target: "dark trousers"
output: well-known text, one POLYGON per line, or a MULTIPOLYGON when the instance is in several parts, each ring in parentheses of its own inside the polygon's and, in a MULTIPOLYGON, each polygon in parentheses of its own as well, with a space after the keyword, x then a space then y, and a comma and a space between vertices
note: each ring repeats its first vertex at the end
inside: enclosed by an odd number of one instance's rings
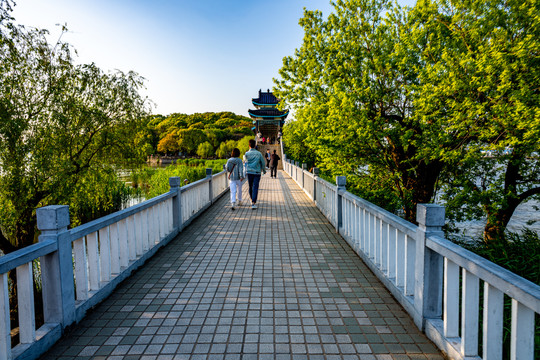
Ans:
POLYGON ((256 203, 257 199, 257 198, 261 176, 260 174, 252 174, 248 173, 247 176, 249 188, 249 194, 251 199, 253 203, 256 203))
POLYGON ((271 177, 277 177, 277 166, 271 166, 270 169, 271 177))

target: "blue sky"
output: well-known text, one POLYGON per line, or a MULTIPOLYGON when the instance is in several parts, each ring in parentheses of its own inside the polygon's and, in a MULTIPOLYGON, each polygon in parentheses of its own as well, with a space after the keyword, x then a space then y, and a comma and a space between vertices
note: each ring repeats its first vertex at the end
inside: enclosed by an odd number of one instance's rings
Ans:
MULTIPOLYGON (((259 89, 265 90, 273 86, 272 78, 277 76, 283 57, 293 54, 295 48, 301 46, 303 32, 298 23, 305 7, 310 10, 319 9, 326 15, 332 10, 329 0, 278 0, 268 1, 228 0, 46 0, 18 0, 13 14, 17 22, 26 25, 49 29, 54 39, 60 34, 60 28, 55 24, 67 24, 69 31, 62 39, 73 45, 78 53, 77 63, 94 62, 104 70, 119 69, 123 71, 133 70, 147 79, 145 93, 155 104, 153 113, 167 114, 175 112, 186 113, 213 111, 230 111, 247 116, 247 111, 251 106, 251 98, 256 97, 259 89)), ((399 0, 400 5, 413 5, 415 0, 399 0)))

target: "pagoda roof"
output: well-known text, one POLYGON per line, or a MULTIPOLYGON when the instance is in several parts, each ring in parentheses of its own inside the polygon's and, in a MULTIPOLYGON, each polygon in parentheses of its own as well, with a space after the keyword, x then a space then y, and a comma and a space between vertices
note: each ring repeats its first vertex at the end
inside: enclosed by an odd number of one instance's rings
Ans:
POLYGON ((287 111, 283 111, 273 108, 265 108, 261 109, 253 110, 248 110, 249 115, 253 117, 273 117, 271 118, 280 117, 285 118, 288 114, 288 109, 287 111))
POLYGON ((255 105, 277 105, 280 101, 274 96, 272 92, 271 93, 269 88, 267 92, 263 92, 259 89, 259 97, 257 98, 252 98, 252 103, 255 105))

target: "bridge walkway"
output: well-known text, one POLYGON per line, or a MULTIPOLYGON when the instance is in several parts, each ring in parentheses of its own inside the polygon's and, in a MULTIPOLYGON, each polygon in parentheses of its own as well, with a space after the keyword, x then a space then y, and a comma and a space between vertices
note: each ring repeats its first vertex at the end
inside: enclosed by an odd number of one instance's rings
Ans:
MULTIPOLYGON (((443 359, 441 353, 416 327, 408 315, 288 175, 279 170, 278 180, 265 175, 261 182, 259 208, 253 211, 246 202, 234 212, 230 210, 228 193, 184 230, 167 246, 160 251, 82 321, 68 332, 42 359, 160 359, 379 359, 443 359)), ((247 183, 242 196, 247 199, 247 183)))

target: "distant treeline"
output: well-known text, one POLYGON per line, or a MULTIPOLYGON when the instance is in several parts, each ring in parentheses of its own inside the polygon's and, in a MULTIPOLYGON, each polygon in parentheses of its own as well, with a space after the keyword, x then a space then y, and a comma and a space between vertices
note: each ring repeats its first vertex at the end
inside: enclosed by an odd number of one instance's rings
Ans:
POLYGON ((250 118, 229 112, 208 112, 188 115, 179 113, 174 113, 167 116, 159 115, 149 116, 145 124, 137 136, 136 142, 142 153, 146 155, 171 155, 198 156, 202 158, 226 158, 231 150, 238 145, 238 141, 247 136, 252 137, 252 122, 250 118))

